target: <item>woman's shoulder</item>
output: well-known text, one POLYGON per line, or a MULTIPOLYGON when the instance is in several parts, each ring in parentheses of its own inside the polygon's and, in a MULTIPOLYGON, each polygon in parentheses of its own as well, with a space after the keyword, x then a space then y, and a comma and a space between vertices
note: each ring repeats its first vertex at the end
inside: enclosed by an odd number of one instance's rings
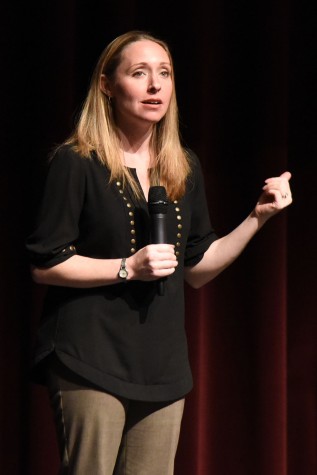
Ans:
POLYGON ((68 168, 79 171, 87 171, 92 168, 93 169, 100 168, 101 164, 94 152, 92 152, 90 156, 83 156, 77 149, 75 145, 67 143, 65 143, 56 147, 53 152, 49 158, 49 166, 54 168, 63 169, 68 169, 68 168))
POLYGON ((201 162, 196 152, 192 149, 188 147, 186 147, 185 149, 184 147, 185 154, 189 164, 190 168, 192 174, 201 173, 201 162))
POLYGON ((86 158, 84 157, 77 151, 75 146, 71 144, 66 143, 62 143, 64 144, 59 145, 53 149, 53 150, 49 157, 49 163, 58 162, 66 162, 74 162, 83 163, 83 162, 86 158))
POLYGON ((45 171, 46 180, 52 183, 56 182, 61 184, 63 182, 81 183, 83 186, 90 176, 99 176, 100 174, 105 175, 100 169, 98 161, 94 158, 83 157, 71 144, 63 144, 56 147, 55 148, 48 158, 46 172, 45 171))
POLYGON ((191 162, 191 160, 195 162, 199 159, 198 158, 197 154, 193 151, 194 150, 188 147, 185 147, 184 150, 187 157, 191 162))
POLYGON ((191 171, 188 178, 190 182, 196 182, 196 181, 201 179, 202 175, 202 169, 201 162, 198 156, 195 151, 194 151, 190 148, 184 148, 190 167, 190 171, 191 171))

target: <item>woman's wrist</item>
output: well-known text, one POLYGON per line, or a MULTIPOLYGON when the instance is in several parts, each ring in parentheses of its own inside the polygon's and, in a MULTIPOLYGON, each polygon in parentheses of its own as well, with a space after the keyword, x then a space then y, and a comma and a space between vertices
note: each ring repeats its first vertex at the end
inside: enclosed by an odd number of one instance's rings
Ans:
POLYGON ((257 212, 255 207, 250 214, 249 217, 250 220, 254 220, 256 228, 256 231, 259 231, 269 219, 272 216, 268 215, 265 215, 257 212))
POLYGON ((134 256, 129 256, 131 257, 126 258, 125 264, 127 271, 128 275, 126 280, 134 280, 135 276, 134 263, 134 256))

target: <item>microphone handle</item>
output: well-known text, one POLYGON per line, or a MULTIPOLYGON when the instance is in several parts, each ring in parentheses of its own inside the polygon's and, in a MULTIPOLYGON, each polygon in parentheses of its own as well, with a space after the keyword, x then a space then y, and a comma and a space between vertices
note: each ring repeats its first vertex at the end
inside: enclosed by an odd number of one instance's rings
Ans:
POLYGON ((166 278, 165 277, 160 279, 157 282, 158 293, 161 297, 162 296, 165 294, 165 282, 166 278))
POLYGON ((166 243, 167 239, 166 226, 166 214, 158 213, 160 214, 153 214, 152 217, 151 226, 151 230, 152 240, 153 244, 162 244, 166 243))
MULTIPOLYGON (((151 225, 151 229, 152 241, 155 244, 162 244, 166 243, 167 239, 166 226, 166 214, 159 213, 152 215, 151 225)), ((165 282, 166 278, 162 278, 157 281, 157 286, 159 296, 163 296, 165 292, 165 282)))

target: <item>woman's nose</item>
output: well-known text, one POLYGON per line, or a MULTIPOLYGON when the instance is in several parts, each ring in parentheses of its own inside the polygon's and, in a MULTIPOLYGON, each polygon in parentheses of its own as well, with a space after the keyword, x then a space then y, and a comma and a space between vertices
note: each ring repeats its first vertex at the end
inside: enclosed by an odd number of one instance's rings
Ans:
POLYGON ((152 76, 150 79, 148 86, 148 91, 153 94, 154 93, 158 92, 161 88, 161 86, 160 82, 157 77, 152 76))

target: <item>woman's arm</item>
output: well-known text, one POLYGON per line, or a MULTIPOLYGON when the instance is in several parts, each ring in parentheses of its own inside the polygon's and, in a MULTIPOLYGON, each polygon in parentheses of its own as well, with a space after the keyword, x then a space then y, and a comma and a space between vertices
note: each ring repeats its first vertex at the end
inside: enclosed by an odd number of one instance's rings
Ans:
POLYGON ((195 266, 185 268, 185 279, 193 288, 198 288, 213 279, 232 263, 241 253, 251 239, 269 218, 273 216, 292 203, 292 198, 289 183, 291 176, 290 172, 285 172, 281 176, 267 179, 263 188, 263 192, 260 197, 253 211, 240 225, 227 235, 213 242, 205 253, 201 261, 195 266))
MULTIPOLYGON (((72 287, 83 288, 87 288, 115 284, 123 281, 118 276, 118 272, 120 267, 121 259, 96 259, 83 256, 76 254, 63 262, 51 267, 37 267, 33 266, 31 269, 32 275, 34 281, 41 284, 72 287)), ((173 245, 165 244, 148 245, 132 256, 128 257, 126 261, 126 265, 128 272, 127 280, 138 280, 149 281, 168 276, 174 272, 177 264, 173 245)))

